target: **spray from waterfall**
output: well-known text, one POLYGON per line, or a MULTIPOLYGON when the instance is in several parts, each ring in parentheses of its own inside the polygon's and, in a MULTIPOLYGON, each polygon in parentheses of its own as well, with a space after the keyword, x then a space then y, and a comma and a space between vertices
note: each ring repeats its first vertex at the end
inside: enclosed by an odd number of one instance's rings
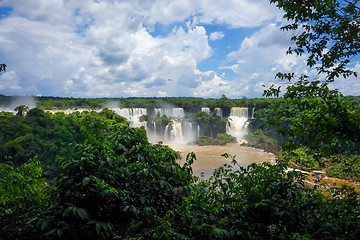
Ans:
POLYGON ((249 126, 248 117, 248 108, 233 107, 231 110, 229 118, 228 117, 229 122, 227 125, 226 129, 226 133, 233 136, 237 138, 238 142, 240 142, 244 141, 244 136, 248 134, 248 124, 249 126))

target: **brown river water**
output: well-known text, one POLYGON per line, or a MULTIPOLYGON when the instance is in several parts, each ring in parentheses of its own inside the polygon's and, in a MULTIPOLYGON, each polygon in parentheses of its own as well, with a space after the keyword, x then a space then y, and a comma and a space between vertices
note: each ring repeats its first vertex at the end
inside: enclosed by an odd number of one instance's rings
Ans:
POLYGON ((276 157, 271 153, 264 152, 263 150, 242 146, 238 143, 230 143, 223 146, 217 145, 206 146, 190 145, 175 145, 169 144, 168 146, 175 150, 180 152, 181 159, 179 160, 180 164, 184 164, 188 153, 194 152, 196 156, 196 160, 194 162, 192 166, 194 175, 199 177, 202 171, 206 179, 210 177, 214 171, 216 169, 220 167, 224 164, 230 164, 232 160, 231 158, 225 158, 220 155, 227 153, 232 156, 236 156, 235 158, 240 166, 245 167, 252 163, 273 162, 275 161, 276 157))

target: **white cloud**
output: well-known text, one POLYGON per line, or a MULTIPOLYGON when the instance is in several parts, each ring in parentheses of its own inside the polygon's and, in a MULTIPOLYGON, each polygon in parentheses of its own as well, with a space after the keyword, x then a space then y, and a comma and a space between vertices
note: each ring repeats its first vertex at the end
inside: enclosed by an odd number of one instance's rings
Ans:
POLYGON ((214 72, 213 71, 203 72, 197 70, 195 71, 197 79, 197 80, 200 84, 199 85, 195 90, 193 94, 196 97, 206 97, 208 96, 219 97, 223 94, 225 94, 231 92, 231 87, 230 87, 228 82, 224 80, 214 72))
POLYGON ((210 35, 209 39, 212 40, 212 41, 221 39, 225 36, 223 32, 212 32, 210 35))
POLYGON ((17 91, 21 90, 21 87, 17 84, 19 84, 19 79, 16 75, 16 72, 12 71, 7 71, 9 72, 2 73, 0 76, 0 91, 5 91, 12 90, 17 91))
POLYGON ((199 21, 205 23, 213 23, 226 24, 233 28, 244 27, 244 28, 263 26, 262 25, 275 19, 280 19, 282 15, 280 11, 273 5, 270 5, 267 0, 202 0, 202 15, 199 16, 199 21))
POLYGON ((100 1, 86 0, 82 1, 44 0, 2 0, 0 6, 11 6, 14 10, 9 16, 0 19, 0 45, 5 46, 0 49, 1 60, 7 64, 9 72, 1 75, 0 91, 4 93, 17 93, 81 97, 124 96, 187 96, 218 97, 225 93, 228 97, 251 96, 261 96, 262 84, 274 83, 274 77, 277 71, 294 71, 300 73, 307 71, 303 59, 292 55, 286 56, 285 52, 290 44, 290 34, 279 30, 280 11, 266 0, 146 0, 100 1), (226 45, 222 50, 209 47, 224 41, 214 41, 228 36, 226 29, 258 27, 259 31, 238 41, 241 45, 232 45, 229 49, 237 49, 229 53, 226 45), (211 58, 216 62, 213 71, 199 71, 199 63, 211 58), (165 33, 156 35, 159 25, 168 29, 165 33), (221 52, 227 59, 217 59, 221 52), (225 73, 215 73, 219 69, 224 69, 225 73), (228 68, 235 73, 230 75, 228 68), (10 80, 11 73, 14 80, 10 80))
POLYGON ((256 96, 261 96, 264 89, 263 85, 268 87, 272 84, 282 84, 279 80, 275 79, 275 75, 279 72, 294 72, 299 75, 303 73, 308 73, 305 59, 306 55, 301 57, 294 55, 286 55, 286 51, 291 44, 290 40, 291 36, 290 33, 281 31, 277 24, 272 23, 265 26, 251 36, 245 38, 242 42, 240 48, 236 51, 230 52, 227 56, 227 61, 234 64, 228 67, 224 67, 232 70, 240 76, 232 81, 233 89, 238 89, 241 95, 256 96), (243 92, 246 88, 247 93, 243 92))
MULTIPOLYGON (((360 83, 359 79, 353 76, 350 77, 345 79, 343 78, 336 79, 334 82, 329 84, 329 87, 333 89, 337 89, 344 95, 350 95, 357 96, 359 95, 360 83)), ((356 63, 354 67, 349 69, 356 72, 359 74, 360 72, 360 63, 356 63)))

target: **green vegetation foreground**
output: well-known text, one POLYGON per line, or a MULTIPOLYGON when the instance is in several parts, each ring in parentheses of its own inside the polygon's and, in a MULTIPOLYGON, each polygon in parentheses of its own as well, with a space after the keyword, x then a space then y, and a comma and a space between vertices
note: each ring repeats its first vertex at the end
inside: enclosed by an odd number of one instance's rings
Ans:
POLYGON ((143 128, 137 129, 130 128, 126 121, 106 109, 103 113, 85 113, 78 115, 78 134, 82 136, 79 141, 74 141, 63 156, 58 158, 57 163, 61 170, 57 177, 49 184, 41 175, 41 165, 36 159, 30 160, 18 167, 13 167, 11 163, 0 163, 0 239, 7 239, 333 239, 337 237, 341 239, 358 239, 360 235, 360 222, 358 218, 360 207, 358 196, 353 190, 347 187, 333 190, 333 196, 321 194, 318 190, 306 187, 304 183, 304 176, 297 172, 286 172, 286 165, 281 164, 273 165, 266 163, 260 166, 254 164, 234 172, 229 165, 218 169, 208 181, 200 181, 192 176, 191 164, 196 157, 189 154, 187 164, 180 166, 176 161, 177 154, 167 147, 160 145, 152 145, 148 142, 143 128))

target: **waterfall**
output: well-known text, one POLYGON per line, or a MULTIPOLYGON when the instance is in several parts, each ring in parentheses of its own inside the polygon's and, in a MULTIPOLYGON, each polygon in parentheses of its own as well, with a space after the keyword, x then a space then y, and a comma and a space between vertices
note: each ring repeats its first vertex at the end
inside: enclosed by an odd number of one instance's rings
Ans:
POLYGON ((170 122, 172 128, 170 132, 170 140, 173 141, 182 143, 184 139, 183 140, 182 123, 177 121, 172 120, 171 123, 170 122))
POLYGON ((169 131, 170 126, 170 122, 165 128, 164 135, 164 139, 165 141, 169 141, 170 139, 170 131, 169 133, 170 129, 169 131))
POLYGON ((176 118, 184 118, 185 116, 184 109, 182 108, 173 108, 173 109, 172 113, 173 112, 171 116, 172 116, 176 118))
POLYGON ((226 133, 227 133, 237 138, 238 141, 244 141, 243 136, 247 135, 248 125, 248 108, 233 107, 231 110, 229 118, 228 117, 229 122, 226 127, 226 133))
POLYGON ((210 114, 210 108, 206 107, 202 107, 201 110, 202 112, 206 112, 206 113, 210 114))
POLYGON ((223 113, 221 108, 215 108, 216 114, 219 116, 223 117, 223 113))
MULTIPOLYGON (((169 124, 160 128, 156 124, 156 122, 149 123, 144 121, 140 123, 140 117, 147 114, 147 108, 112 108, 117 114, 126 118, 130 123, 130 127, 139 127, 144 126, 147 132, 148 138, 153 142, 162 141, 167 142, 171 141, 181 143, 186 143, 194 141, 201 136, 201 129, 199 125, 185 120, 185 113, 183 108, 155 108, 154 112, 156 116, 166 115, 173 118, 169 124)), ((248 119, 252 119, 254 116, 254 112, 255 108, 248 110, 248 108, 234 107, 231 109, 226 128, 226 133, 227 133, 235 137, 240 141, 244 141, 243 139, 247 132, 249 122, 248 119)), ((222 108, 215 108, 216 114, 222 116, 222 108)), ((204 106, 201 110, 204 112, 210 113, 210 108, 204 106)))
POLYGON ((192 142, 196 140, 197 136, 197 132, 195 131, 194 130, 194 124, 191 122, 184 122, 182 128, 183 126, 183 139, 184 139, 188 142, 192 142))
POLYGON ((148 114, 147 113, 147 109, 145 108, 114 108, 110 110, 114 110, 118 115, 125 117, 128 121, 129 120, 131 128, 132 127, 138 127, 142 126, 147 127, 146 125, 140 122, 140 116, 148 114))
POLYGON ((230 112, 230 116, 242 117, 243 118, 248 118, 248 108, 240 107, 233 107, 230 112))
POLYGON ((171 117, 180 118, 184 118, 185 116, 184 109, 182 108, 155 108, 154 111, 155 111, 155 115, 163 116, 164 115, 171 117))
POLYGON ((153 122, 153 133, 155 140, 157 136, 156 122, 153 122))

